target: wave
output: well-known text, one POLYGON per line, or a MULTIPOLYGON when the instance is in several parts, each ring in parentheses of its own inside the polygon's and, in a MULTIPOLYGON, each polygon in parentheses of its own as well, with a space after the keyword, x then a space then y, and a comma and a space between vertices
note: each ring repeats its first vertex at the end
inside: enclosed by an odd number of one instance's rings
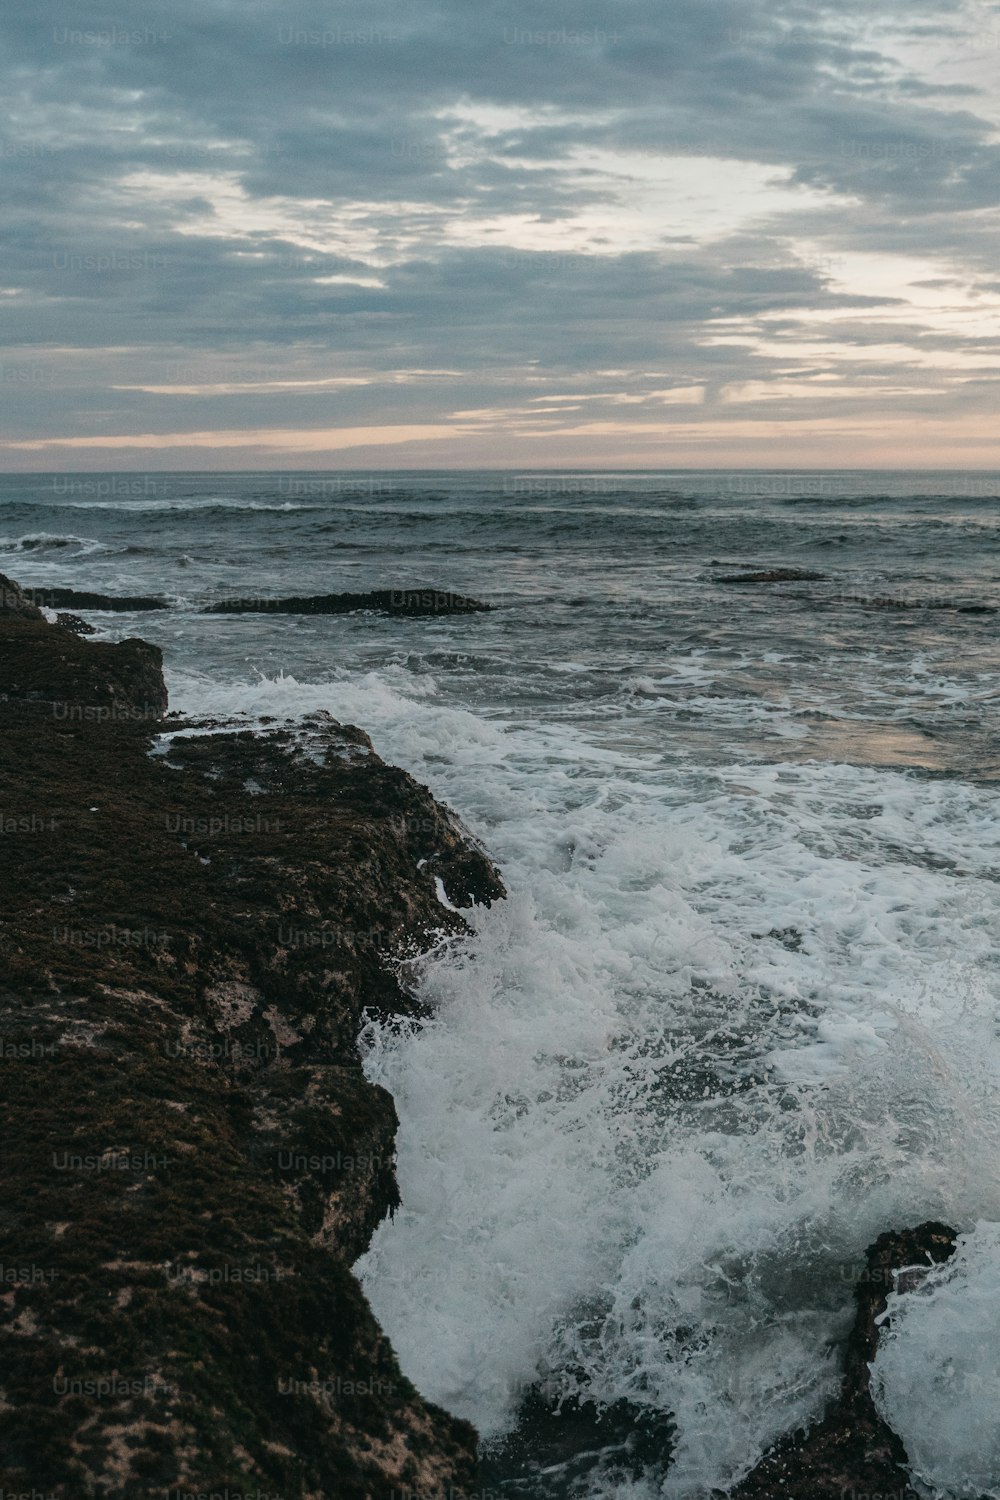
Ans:
POLYGON ((434 1019, 413 1034, 372 1025, 366 1035, 368 1074, 391 1089, 399 1111, 400 1212, 379 1230, 359 1268, 372 1303, 418 1388, 495 1437, 516 1422, 519 1398, 535 1380, 609 1404, 622 1399, 677 1416, 678 1452, 668 1494, 687 1497, 732 1480, 782 1428, 808 1421, 822 1405, 832 1372, 824 1351, 850 1315, 852 1275, 866 1244, 888 1224, 934 1216, 964 1223, 1000 1214, 992 1165, 1000 1140, 988 928, 996 897, 986 878, 1000 815, 995 794, 866 768, 735 765, 723 774, 660 777, 654 759, 596 746, 572 727, 487 719, 446 703, 433 679, 387 669, 313 682, 285 678, 230 685, 174 678, 171 702, 183 711, 285 717, 322 708, 369 729, 380 752, 431 784, 502 860, 512 897, 471 917, 474 935, 463 948, 429 962, 418 979, 434 1019), (925 858, 927 849, 962 862, 962 879, 925 858), (900 877, 900 849, 921 850, 900 877))
POLYGON ((935 1493, 959 1496, 997 1495, 996 1480, 1000 1469, 1000 1433, 995 1416, 1000 1395, 1000 1380, 995 1353, 999 1333, 997 1288, 1000 1283, 1000 1224, 983 1222, 959 1238, 954 1257, 929 1273, 916 1294, 893 1292, 889 1298, 890 1323, 873 1365, 872 1390, 881 1413, 902 1439, 914 1473, 935 1493))
POLYGON ((98 539, 67 534, 61 534, 40 532, 27 534, 19 537, 0 537, 0 552, 15 553, 56 551, 72 548, 77 549, 78 555, 91 555, 98 552, 108 552, 122 549, 114 549, 98 539))
MULTIPOLYGON (((913 506, 950 504, 965 506, 988 505, 993 506, 1000 497, 1000 487, 988 493, 982 490, 963 492, 960 488, 950 491, 915 491, 897 494, 879 493, 845 493, 817 491, 797 494, 774 494, 770 496, 763 492, 747 491, 747 500, 771 501, 777 506, 789 507, 808 506, 820 506, 835 510, 856 510, 871 506, 877 506, 883 509, 902 505, 913 506)), ((925 518, 918 512, 919 520, 925 518)))
POLYGON ((66 501, 54 504, 51 508, 62 510, 93 510, 129 513, 160 513, 224 511, 284 513, 288 512, 326 510, 325 506, 288 501, 275 503, 229 497, 205 497, 143 499, 137 500, 110 499, 66 501))
MULTIPOLYGON (((428 783, 502 862, 511 898, 468 914, 474 934, 414 976, 433 1018, 418 1031, 370 1024, 365 1036, 367 1075, 391 1089, 399 1114, 400 1211, 378 1229, 358 1272, 406 1371, 425 1395, 475 1422, 487 1441, 511 1430, 531 1383, 610 1406, 620 1400, 676 1418, 677 1452, 665 1494, 687 1500, 734 1480, 781 1431, 820 1411, 835 1372, 826 1352, 850 1321, 852 1286, 865 1246, 886 1226, 937 1217, 964 1227, 1000 1216, 995 1161, 1000 1142, 993 952, 995 850, 1000 833, 997 791, 865 766, 744 762, 682 772, 663 770, 659 754, 629 754, 569 725, 479 715, 448 703, 439 678, 392 667, 376 672, 338 670, 326 683, 286 677, 228 684, 173 672, 170 703, 183 712, 232 715, 244 723, 323 710, 368 729, 379 752, 428 783)), ((639 1500, 643 1485, 614 1489, 610 1479, 599 1492, 639 1500)), ((631 687, 644 694, 664 684, 637 676, 631 687)))

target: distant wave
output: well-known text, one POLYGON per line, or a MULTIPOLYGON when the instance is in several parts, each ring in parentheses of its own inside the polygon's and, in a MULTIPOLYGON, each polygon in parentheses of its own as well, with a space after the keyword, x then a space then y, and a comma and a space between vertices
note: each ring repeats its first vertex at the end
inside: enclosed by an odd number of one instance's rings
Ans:
POLYGON ((74 548, 82 555, 89 555, 97 552, 114 550, 97 539, 71 535, 40 532, 17 537, 0 537, 0 552, 15 553, 51 551, 74 548))
POLYGON ((157 513, 162 512, 227 510, 282 513, 296 511, 325 510, 325 506, 288 501, 271 503, 228 497, 197 497, 126 500, 121 499, 65 501, 58 504, 57 509, 117 511, 130 513, 139 512, 157 513))
MULTIPOLYGON (((951 491, 931 492, 915 491, 903 494, 875 493, 854 495, 837 491, 804 491, 798 494, 776 495, 769 496, 764 492, 748 491, 746 499, 766 502, 770 499, 775 505, 788 507, 807 506, 826 506, 832 509, 848 509, 861 510, 872 507, 939 505, 943 503, 966 506, 983 504, 995 505, 1000 496, 1000 485, 990 492, 983 490, 964 492, 958 487, 951 491)), ((922 512, 917 512, 920 519, 924 518, 922 512)))

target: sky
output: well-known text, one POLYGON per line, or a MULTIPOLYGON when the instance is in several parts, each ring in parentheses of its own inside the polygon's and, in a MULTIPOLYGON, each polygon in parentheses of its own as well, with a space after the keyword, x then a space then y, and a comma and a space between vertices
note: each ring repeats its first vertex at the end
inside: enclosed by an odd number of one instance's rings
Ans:
POLYGON ((1000 4, 968 0, 573 0, 163 0, 95 6, 20 0, 0 20, 0 240, 0 468, 8 470, 787 467, 1000 467, 1000 4))

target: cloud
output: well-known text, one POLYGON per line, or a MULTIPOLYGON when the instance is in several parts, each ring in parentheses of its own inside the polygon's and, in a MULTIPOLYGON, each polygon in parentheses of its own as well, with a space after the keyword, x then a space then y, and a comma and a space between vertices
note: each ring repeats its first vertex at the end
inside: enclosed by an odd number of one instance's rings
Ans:
POLYGON ((685 403, 710 435, 719 405, 745 404, 762 440, 782 441, 771 413, 821 407, 903 423, 948 445, 976 371, 976 419, 986 423, 1000 329, 995 263, 1000 166, 995 70, 1000 31, 971 0, 831 4, 756 0, 575 0, 470 11, 465 0, 334 0, 320 12, 309 0, 182 0, 145 6, 141 21, 119 0, 88 17, 44 0, 2 18, 6 221, 0 289, 3 388, 13 455, 59 453, 140 455, 149 434, 172 434, 168 448, 272 450, 275 433, 319 457, 352 446, 435 445, 435 461, 471 462, 488 439, 451 418, 454 411, 502 413, 487 424, 523 446, 554 444, 555 404, 569 393, 595 415, 578 439, 611 441, 624 424, 644 443, 643 413, 685 403))
MULTIPOLYGON (((252 435, 252 445, 257 449, 273 449, 282 452, 327 452, 360 446, 379 447, 461 435, 461 427, 421 426, 347 428, 308 430, 297 429, 281 430, 257 429, 252 435)), ((49 452, 60 448, 138 451, 151 448, 165 454, 175 448, 244 448, 248 446, 248 435, 245 429, 170 433, 148 433, 78 437, 49 437, 33 440, 0 442, 1 449, 49 452)))

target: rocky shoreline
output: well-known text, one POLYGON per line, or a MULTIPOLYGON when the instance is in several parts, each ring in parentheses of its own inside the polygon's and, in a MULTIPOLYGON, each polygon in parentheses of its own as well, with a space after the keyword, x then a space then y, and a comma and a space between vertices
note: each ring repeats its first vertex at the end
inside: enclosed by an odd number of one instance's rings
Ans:
MULTIPOLYGON (((398 962, 467 927, 457 908, 504 897, 502 882, 484 850, 418 782, 380 760, 363 731, 315 714, 293 732, 275 723, 254 734, 169 716, 159 650, 143 641, 93 642, 45 618, 29 596, 0 576, 0 1088, 4 1189, 0 1207, 0 1495, 37 1494, 48 1500, 182 1500, 200 1493, 291 1500, 469 1500, 480 1494, 474 1429, 424 1400, 404 1377, 349 1268, 396 1203, 394 1103, 363 1076, 356 1042, 365 1011, 402 1019, 420 1014, 398 962)), ((786 1438, 733 1493, 741 1500, 911 1492, 901 1445, 874 1411, 867 1374, 894 1269, 946 1259, 955 1243, 947 1226, 930 1224, 878 1240, 861 1275, 842 1395, 816 1429, 786 1438)), ((546 1412, 536 1400, 532 1418, 556 1453, 574 1424, 599 1439, 612 1426, 641 1468, 670 1451, 659 1427, 639 1430, 629 1412, 546 1412)))
POLYGON ((416 1003, 385 959, 466 926, 437 896, 439 887, 456 907, 504 894, 494 867, 452 816, 404 772, 383 764, 362 732, 316 715, 301 732, 229 733, 168 719, 159 650, 140 641, 93 643, 46 621, 12 582, 0 580, 0 1054, 4 1186, 0 1222, 0 1493, 37 1492, 53 1500, 218 1493, 280 1496, 280 1500, 374 1500, 475 1490, 475 1432, 422 1399, 404 1377, 349 1268, 397 1197, 393 1164, 396 1117, 391 1097, 364 1079, 355 1042, 364 1012, 412 1016, 416 1003))

